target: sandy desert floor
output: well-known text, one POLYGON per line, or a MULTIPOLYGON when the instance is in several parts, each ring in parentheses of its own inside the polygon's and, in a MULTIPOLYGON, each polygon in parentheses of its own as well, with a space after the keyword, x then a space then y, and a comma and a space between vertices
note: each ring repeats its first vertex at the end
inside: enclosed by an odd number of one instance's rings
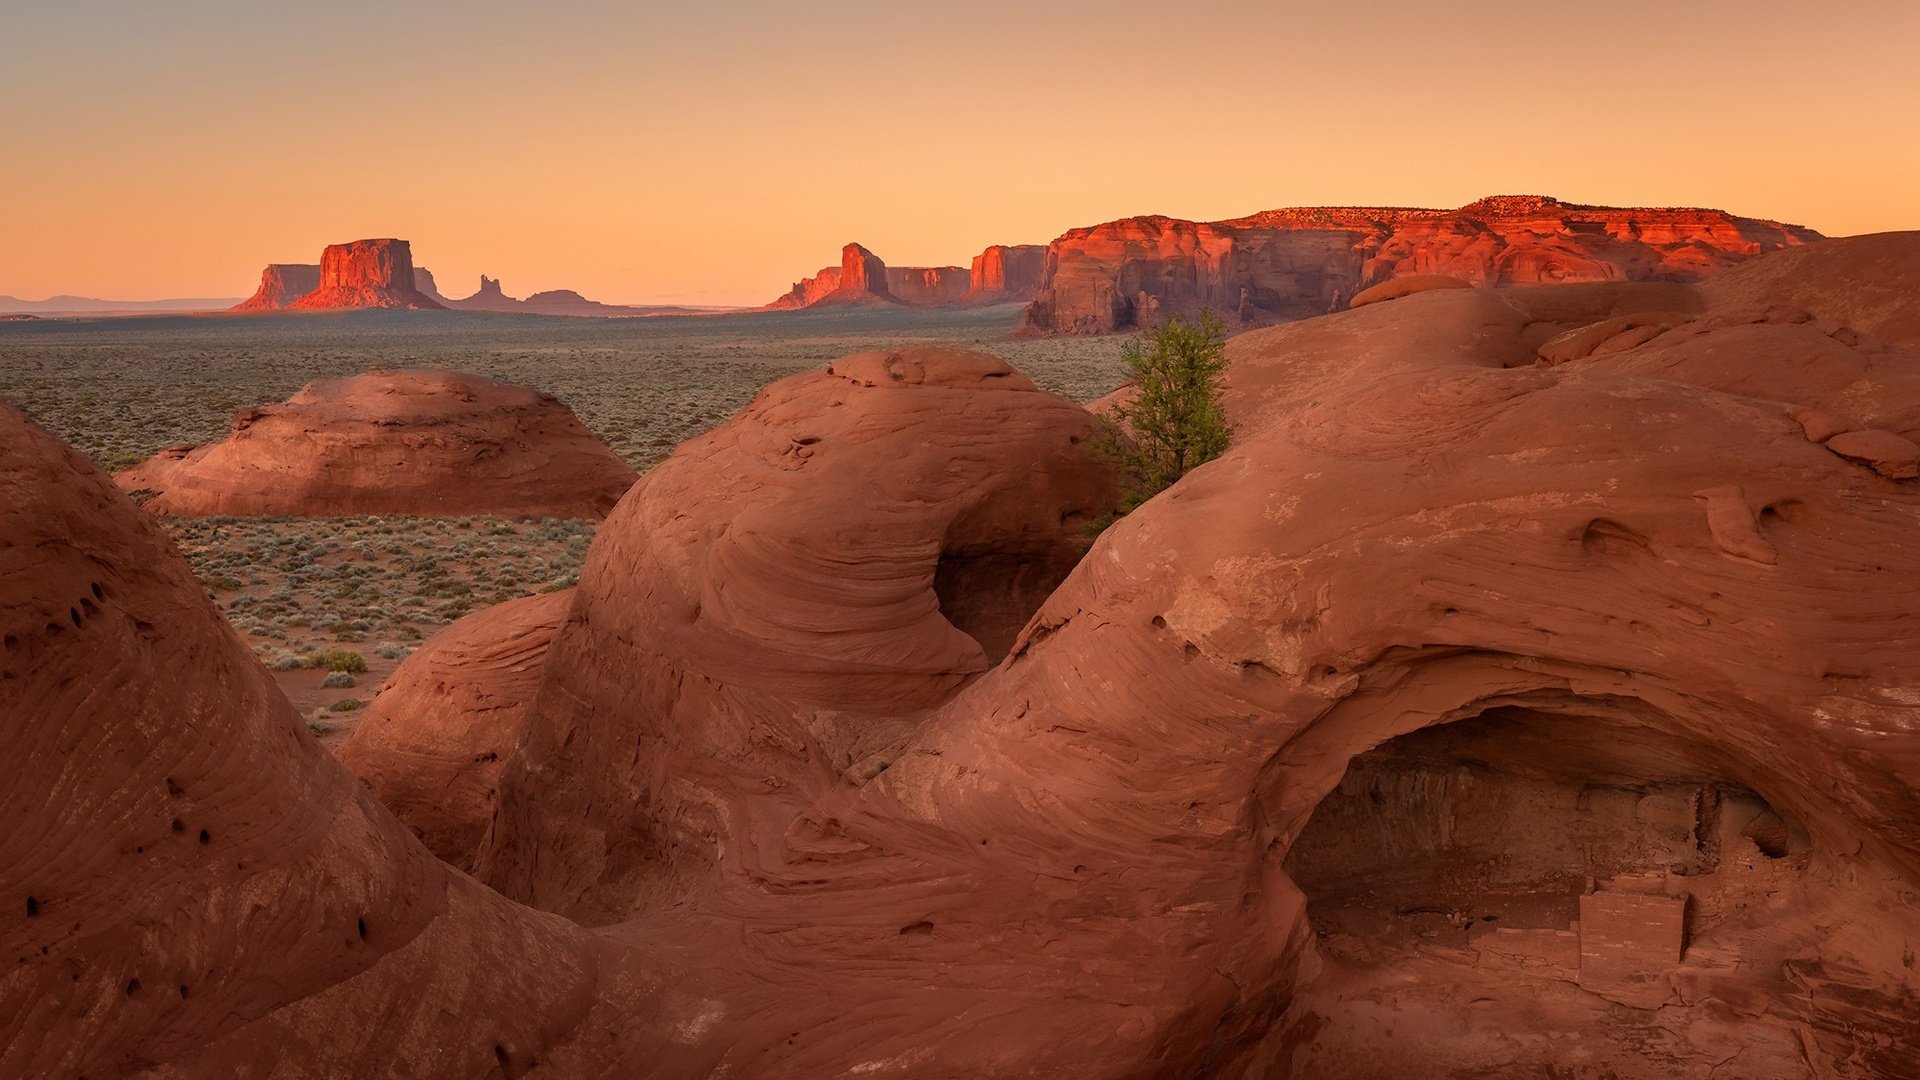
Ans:
MULTIPOLYGON (((220 316, 33 321, 0 327, 0 394, 111 472, 126 468, 170 445, 223 438, 234 410, 281 401, 313 378, 385 368, 448 367, 528 385, 556 395, 617 453, 641 471, 666 458, 675 445, 719 423, 780 377, 861 350, 920 344, 962 345, 1002 355, 1047 389, 1084 402, 1120 382, 1122 338, 1012 339, 1018 304, 968 309, 871 308, 620 320, 383 311, 253 317, 220 316)), ((590 521, 379 517, 342 519, 236 518, 172 519, 166 526, 238 633, 257 651, 324 743, 336 746, 403 656, 456 618, 487 604, 573 585, 595 528, 590 521), (364 660, 365 670, 331 675, 318 657, 342 649, 364 660)))

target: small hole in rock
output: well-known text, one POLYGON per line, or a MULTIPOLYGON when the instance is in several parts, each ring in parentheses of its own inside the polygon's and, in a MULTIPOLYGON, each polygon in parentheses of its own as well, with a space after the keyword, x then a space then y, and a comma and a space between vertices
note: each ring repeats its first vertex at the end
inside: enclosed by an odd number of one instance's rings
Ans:
POLYGON ((173 819, 170 824, 171 830, 176 833, 182 832, 186 829, 184 823, 178 819, 173 819))
POLYGON ((367 940, 368 932, 366 922, 364 918, 359 918, 357 921, 357 930, 359 938, 363 941, 367 940))
POLYGON ((140 981, 137 977, 132 979, 127 983, 125 992, 128 997, 133 997, 140 991, 141 987, 140 981))
POLYGON ((38 899, 32 896, 28 896, 26 900, 26 912, 29 917, 36 917, 39 913, 39 904, 38 899))
POLYGON ((210 834, 208 830, 202 828, 198 835, 199 842, 204 845, 210 843, 210 834))

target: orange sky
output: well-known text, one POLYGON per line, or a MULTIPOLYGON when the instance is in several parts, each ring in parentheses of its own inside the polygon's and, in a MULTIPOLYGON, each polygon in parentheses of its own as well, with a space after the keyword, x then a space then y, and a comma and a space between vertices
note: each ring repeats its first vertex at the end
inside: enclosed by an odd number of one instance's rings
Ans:
POLYGON ((0 52, 0 293, 34 299, 61 292, 121 299, 249 294, 265 262, 315 262, 324 243, 371 236, 405 236, 448 295, 467 295, 484 271, 516 295, 565 286, 609 302, 763 303, 858 239, 894 265, 964 263, 987 243, 1043 242, 1072 227, 1140 212, 1213 220, 1277 206, 1338 203, 1456 206, 1488 193, 1538 193, 1613 205, 1704 205, 1805 224, 1833 235, 1920 226, 1920 81, 1912 78, 1920 3, 1634 0, 1609 3, 1372 0, 1369 4, 1068 2, 889 3, 707 0, 703 3, 326 0, 8 0, 0 52))

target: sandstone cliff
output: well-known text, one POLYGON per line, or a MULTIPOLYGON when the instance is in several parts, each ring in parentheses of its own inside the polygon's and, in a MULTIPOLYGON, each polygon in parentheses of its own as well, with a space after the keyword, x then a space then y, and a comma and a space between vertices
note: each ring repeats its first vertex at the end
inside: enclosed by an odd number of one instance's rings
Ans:
POLYGON ((766 306, 771 309, 798 309, 825 303, 838 304, 890 301, 913 306, 1029 300, 1038 293, 1045 249, 1039 245, 993 246, 974 258, 971 267, 891 267, 860 244, 849 244, 843 251, 841 265, 828 267, 795 283, 790 291, 766 306))
POLYGON ((319 265, 303 264, 269 264, 262 272, 260 286, 253 295, 230 310, 242 312, 271 311, 287 308, 294 301, 312 292, 320 286, 320 269, 319 265))
POLYGON ((418 290, 409 242, 392 238, 363 240, 327 247, 322 256, 319 287, 287 305, 290 310, 311 310, 365 308, 441 309, 441 305, 418 290))
POLYGON ((1813 230, 1706 209, 1611 208, 1576 205, 1541 196, 1495 196, 1455 210, 1341 207, 1280 209, 1222 222, 1202 223, 1160 216, 1131 218, 1070 231, 1047 246, 1043 288, 1025 316, 1024 327, 1036 332, 1106 332, 1137 325, 1155 316, 1211 308, 1230 322, 1257 323, 1287 320, 1341 309, 1356 292, 1389 279, 1412 274, 1453 276, 1483 286, 1619 280, 1694 281, 1757 254, 1820 238, 1813 230))
POLYGON ((992 245, 974 258, 971 265, 968 299, 975 302, 1030 301, 1039 294, 1044 276, 1047 249, 1045 245, 992 245))

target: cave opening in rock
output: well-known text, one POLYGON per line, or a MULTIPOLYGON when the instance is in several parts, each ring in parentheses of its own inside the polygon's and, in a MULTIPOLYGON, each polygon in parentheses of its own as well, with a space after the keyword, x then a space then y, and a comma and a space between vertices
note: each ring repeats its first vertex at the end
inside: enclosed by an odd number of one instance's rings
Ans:
POLYGON ((985 652, 989 663, 998 663, 1007 653, 1032 615, 1073 569, 1075 559, 1060 552, 1005 552, 959 548, 942 551, 937 564, 933 582, 941 613, 952 625, 975 640, 985 652))
MULTIPOLYGON (((1309 917, 1325 952, 1362 959, 1419 942, 1483 949, 1493 931, 1536 931, 1565 936, 1558 944, 1576 953, 1583 896, 1604 891, 1675 900, 1689 930, 1735 917, 1779 888, 1781 878, 1804 873, 1809 835, 1738 779, 1710 751, 1652 728, 1508 706, 1396 738, 1354 758, 1339 786, 1321 802, 1289 852, 1285 868, 1307 897, 1309 917)), ((1546 947, 1555 941, 1511 942, 1546 947)))

